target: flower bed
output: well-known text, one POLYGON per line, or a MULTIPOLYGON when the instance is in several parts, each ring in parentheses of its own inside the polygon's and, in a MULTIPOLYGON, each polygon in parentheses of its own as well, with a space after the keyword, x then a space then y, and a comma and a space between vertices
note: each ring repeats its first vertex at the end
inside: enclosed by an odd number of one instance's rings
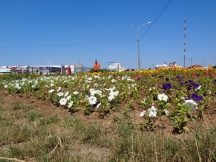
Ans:
POLYGON ((7 90, 10 93, 22 93, 27 94, 32 93, 39 99, 47 100, 59 107, 69 109, 70 112, 74 113, 81 110, 87 115, 93 112, 98 112, 98 117, 103 118, 114 109, 119 109, 127 114, 129 114, 131 110, 136 110, 140 113, 136 115, 143 119, 142 129, 145 129, 151 131, 155 129, 155 123, 159 121, 160 117, 167 117, 172 124, 174 133, 181 133, 187 130, 187 125, 189 121, 194 121, 202 119, 206 109, 215 109, 216 83, 216 71, 210 68, 208 70, 200 68, 192 69, 167 69, 151 70, 142 70, 138 71, 117 73, 113 72, 101 73, 86 73, 69 76, 38 76, 18 77, 21 79, 9 79, 2 75, 0 87, 7 90))

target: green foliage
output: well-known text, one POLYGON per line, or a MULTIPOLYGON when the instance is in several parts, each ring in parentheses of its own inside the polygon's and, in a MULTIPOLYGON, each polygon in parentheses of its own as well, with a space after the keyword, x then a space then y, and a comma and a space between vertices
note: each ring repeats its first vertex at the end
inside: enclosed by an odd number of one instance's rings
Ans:
POLYGON ((28 117, 29 121, 33 121, 38 120, 38 118, 42 117, 43 115, 40 113, 35 112, 31 112, 27 114, 27 119, 28 117))
POLYGON ((18 110, 22 108, 21 107, 20 102, 14 102, 13 104, 13 108, 14 110, 18 110))
POLYGON ((14 111, 15 110, 19 110, 28 111, 33 109, 34 108, 30 105, 21 105, 21 103, 19 102, 16 102, 12 103, 14 111))
MULTIPOLYGON (((114 110, 121 107, 125 114, 125 116, 129 116, 131 110, 148 111, 149 108, 154 105, 157 111, 157 113, 154 119, 149 118, 148 113, 144 118, 143 122, 147 130, 154 130, 154 123, 159 122, 159 117, 166 115, 173 125, 173 129, 175 133, 183 133, 187 128, 188 122, 203 118, 203 113, 205 109, 215 104, 214 97, 216 93, 215 82, 215 72, 213 69, 211 72, 203 69, 198 71, 185 69, 146 70, 142 71, 115 72, 107 71, 106 69, 102 69, 97 73, 78 73, 68 76, 64 75, 44 76, 29 74, 12 74, 1 76, 0 77, 1 82, 0 87, 9 93, 23 93, 26 95, 33 94, 37 99, 48 100, 52 103, 62 108, 68 108, 71 113, 82 111, 85 115, 89 115, 94 112, 98 113, 99 118, 104 118, 114 110), (195 100, 197 109, 195 111, 191 111, 185 104, 185 100, 195 100), (93 95, 96 99, 96 103, 92 104, 87 99, 93 95), (167 95, 168 100, 162 100, 157 97, 161 94, 167 95), (162 87, 166 84, 170 84, 172 86, 166 89, 162 87), (200 97, 203 99, 193 99, 192 94, 200 97), (65 104, 60 103, 61 98, 67 100, 65 104), (62 92, 62 96, 58 94, 62 92), (166 110, 169 114, 165 114, 166 110)), ((27 111, 31 110, 30 106, 25 108, 18 104, 14 104, 12 109, 17 110, 23 109, 27 111)))
MULTIPOLYGON (((216 126, 209 128, 200 128, 194 129, 194 134, 190 134, 190 136, 178 136, 179 140, 174 139, 159 132, 140 131, 134 121, 134 119, 129 116, 129 112, 133 109, 132 105, 133 101, 131 100, 124 108, 123 112, 119 110, 116 122, 109 125, 105 124, 105 119, 98 119, 92 122, 86 121, 79 119, 74 116, 47 115, 40 113, 33 109, 22 109, 26 105, 17 104, 19 108, 15 111, 13 107, 12 111, 8 108, 0 112, 0 130, 1 134, 0 139, 0 151, 1 157, 10 157, 25 161, 31 160, 32 161, 114 161, 147 161, 151 162, 156 161, 165 161, 169 162, 174 161, 189 161, 193 162, 202 161, 216 161, 216 142, 215 138, 216 134, 216 126), (19 113, 19 118, 18 120, 14 113, 19 113)), ((152 120, 157 118, 148 118, 152 120)))

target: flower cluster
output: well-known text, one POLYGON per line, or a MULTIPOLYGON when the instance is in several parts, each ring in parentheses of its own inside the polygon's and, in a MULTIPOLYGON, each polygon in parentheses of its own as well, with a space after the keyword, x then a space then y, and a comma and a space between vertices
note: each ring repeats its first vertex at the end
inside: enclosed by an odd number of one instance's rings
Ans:
POLYGON ((195 113, 200 111, 205 108, 205 106, 216 93, 216 87, 215 89, 216 80, 215 78, 216 74, 211 68, 211 72, 205 70, 185 69, 160 69, 156 70, 146 70, 135 72, 116 73, 112 72, 103 74, 96 74, 86 73, 74 75, 69 77, 67 76, 45 76, 24 78, 13 80, 9 80, 5 79, 1 81, 0 86, 10 93, 24 93, 29 92, 34 93, 37 98, 45 99, 49 99, 52 103, 61 107, 78 110, 80 108, 87 109, 89 108, 100 113, 105 111, 109 113, 109 109, 120 108, 127 104, 131 107, 135 105, 141 106, 144 110, 139 115, 144 118, 157 119, 158 116, 165 115, 174 123, 183 124, 177 122, 186 122, 182 119, 187 119, 195 113))

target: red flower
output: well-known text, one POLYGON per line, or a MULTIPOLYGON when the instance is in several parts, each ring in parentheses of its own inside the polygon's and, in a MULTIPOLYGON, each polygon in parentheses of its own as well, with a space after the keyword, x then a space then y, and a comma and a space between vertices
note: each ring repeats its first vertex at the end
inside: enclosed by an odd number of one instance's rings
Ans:
POLYGON ((196 74, 191 74, 191 77, 196 77, 196 74))

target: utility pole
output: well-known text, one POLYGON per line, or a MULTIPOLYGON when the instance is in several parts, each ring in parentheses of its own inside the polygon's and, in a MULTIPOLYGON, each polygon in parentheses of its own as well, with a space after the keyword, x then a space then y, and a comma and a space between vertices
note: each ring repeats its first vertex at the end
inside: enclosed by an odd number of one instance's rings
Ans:
POLYGON ((191 59, 191 68, 192 66, 192 57, 191 59))
MULTIPOLYGON (((138 30, 138 41, 137 39, 138 43, 138 70, 142 69, 141 68, 140 57, 140 28, 146 25, 151 23, 152 22, 148 22, 139 26, 136 26, 138 30)), ((133 27, 136 25, 132 25, 133 27)))

